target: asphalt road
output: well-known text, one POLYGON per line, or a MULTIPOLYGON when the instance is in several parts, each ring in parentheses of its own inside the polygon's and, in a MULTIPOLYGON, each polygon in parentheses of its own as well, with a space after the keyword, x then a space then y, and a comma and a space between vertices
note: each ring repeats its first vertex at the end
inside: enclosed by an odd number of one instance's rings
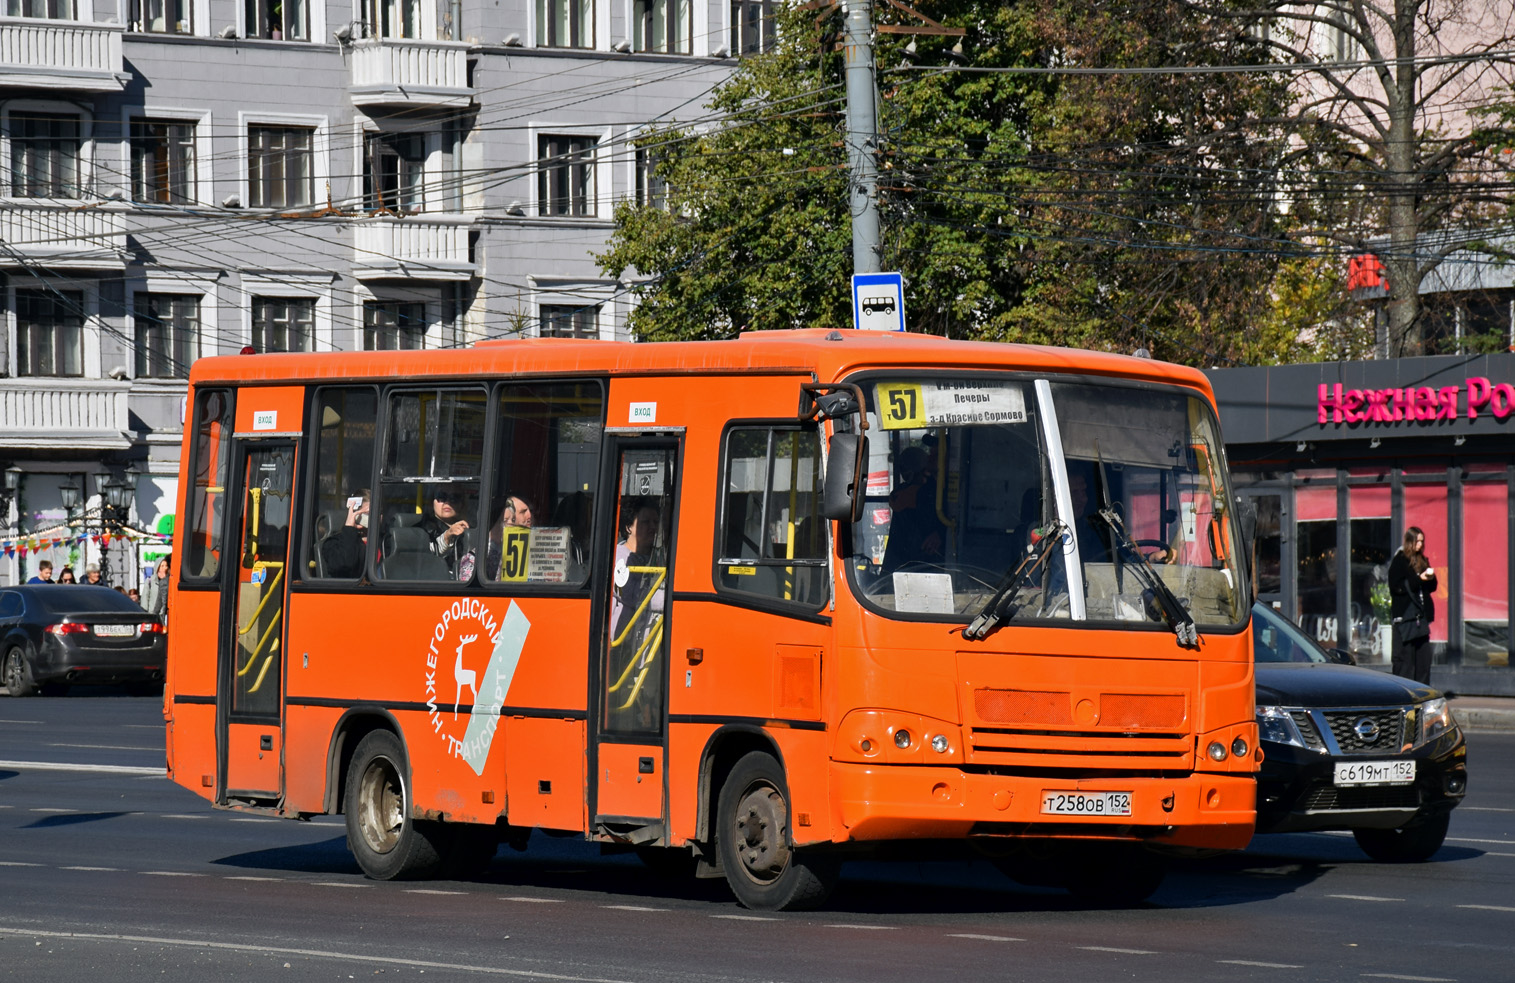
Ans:
POLYGON ((1062 893, 1018 887, 983 862, 853 863, 826 912, 758 916, 735 905, 721 882, 660 882, 629 856, 605 856, 582 840, 534 836, 525 854, 504 847, 486 877, 468 882, 380 883, 364 879, 346 851, 339 816, 303 823, 213 811, 199 797, 162 779, 161 712, 155 700, 83 694, 59 699, 0 701, 0 978, 30 981, 148 980, 514 979, 524 981, 783 981, 1062 980, 1505 981, 1515 977, 1515 734, 1470 736, 1470 794, 1453 818, 1450 841, 1430 864, 1386 867, 1366 860, 1349 836, 1319 834, 1259 837, 1245 853, 1182 864, 1149 903, 1133 909, 1082 909, 1062 893))

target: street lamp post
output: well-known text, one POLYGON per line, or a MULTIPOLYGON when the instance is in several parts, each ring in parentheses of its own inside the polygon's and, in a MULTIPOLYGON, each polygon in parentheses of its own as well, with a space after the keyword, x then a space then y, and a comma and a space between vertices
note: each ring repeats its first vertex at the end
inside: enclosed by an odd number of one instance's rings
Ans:
MULTIPOLYGON (((86 536, 94 529, 106 536, 114 534, 129 520, 136 489, 136 474, 128 469, 122 478, 116 478, 111 472, 103 471, 95 476, 100 496, 100 505, 96 522, 92 523, 87 512, 83 507, 85 498, 82 487, 71 477, 59 486, 61 503, 69 515, 70 525, 77 519, 81 520, 86 536)), ((109 587, 110 575, 109 547, 107 543, 101 546, 100 555, 101 582, 109 587)))

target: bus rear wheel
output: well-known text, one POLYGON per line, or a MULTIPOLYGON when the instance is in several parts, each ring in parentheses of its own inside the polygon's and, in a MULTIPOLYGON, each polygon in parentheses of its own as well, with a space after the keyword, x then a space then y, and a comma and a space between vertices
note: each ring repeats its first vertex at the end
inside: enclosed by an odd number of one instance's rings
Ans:
POLYGON ((789 821, 790 812, 782 769, 771 755, 756 750, 741 757, 722 785, 718 806, 717 845, 726 879, 738 901, 750 910, 810 910, 823 904, 836 884, 841 864, 834 858, 813 851, 797 850, 792 844, 789 821))
POLYGON ((441 823, 411 819, 405 750, 399 738, 389 731, 373 731, 361 740, 351 762, 344 794, 348 846, 366 876, 379 880, 428 878, 437 872, 444 854, 446 835, 441 823))

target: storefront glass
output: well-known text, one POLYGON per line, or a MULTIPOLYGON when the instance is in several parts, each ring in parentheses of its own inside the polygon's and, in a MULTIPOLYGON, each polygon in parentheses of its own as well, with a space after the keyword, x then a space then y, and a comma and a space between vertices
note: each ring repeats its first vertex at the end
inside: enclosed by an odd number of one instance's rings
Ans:
POLYGON ((1388 616, 1387 563, 1393 551, 1391 540, 1391 491, 1386 485, 1349 488, 1350 517, 1349 524, 1350 547, 1349 590, 1352 631, 1350 646, 1360 664, 1387 664, 1391 656, 1390 621, 1388 616))
POLYGON ((1296 600, 1297 621, 1304 630, 1327 648, 1337 645, 1336 586, 1337 571, 1336 552, 1336 490, 1334 483, 1302 485, 1295 489, 1297 559, 1296 600))
POLYGON ((1465 634, 1463 664, 1471 666, 1508 666, 1508 492, 1503 473, 1492 475, 1474 475, 1463 485, 1463 565, 1462 591, 1465 634))

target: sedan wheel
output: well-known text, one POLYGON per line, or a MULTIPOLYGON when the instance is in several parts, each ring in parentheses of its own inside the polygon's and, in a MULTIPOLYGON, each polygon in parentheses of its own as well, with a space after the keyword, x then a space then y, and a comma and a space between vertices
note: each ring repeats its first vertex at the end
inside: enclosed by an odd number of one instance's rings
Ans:
POLYGON ((33 679, 30 668, 23 651, 18 647, 11 649, 7 654, 4 665, 4 682, 10 697, 24 697, 36 695, 38 689, 33 679))

